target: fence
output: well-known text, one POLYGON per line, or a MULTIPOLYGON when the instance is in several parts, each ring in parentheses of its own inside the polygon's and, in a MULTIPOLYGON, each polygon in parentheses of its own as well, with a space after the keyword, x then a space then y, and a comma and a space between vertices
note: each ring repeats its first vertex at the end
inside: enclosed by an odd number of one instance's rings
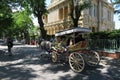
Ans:
POLYGON ((97 50, 101 50, 107 52, 114 52, 112 53, 116 52, 120 52, 120 39, 98 39, 94 40, 96 39, 92 40, 94 39, 89 39, 88 42, 88 47, 91 49, 97 50))

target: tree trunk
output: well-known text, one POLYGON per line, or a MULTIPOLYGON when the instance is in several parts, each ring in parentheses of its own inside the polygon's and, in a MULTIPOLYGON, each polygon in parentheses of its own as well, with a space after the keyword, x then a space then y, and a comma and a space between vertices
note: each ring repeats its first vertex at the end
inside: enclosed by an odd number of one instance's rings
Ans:
POLYGON ((46 30, 44 28, 44 24, 42 18, 43 17, 39 15, 38 18, 38 22, 40 27, 41 37, 44 39, 46 39, 46 30))
POLYGON ((73 27, 78 27, 78 19, 74 19, 73 22, 73 24, 74 22, 73 27))
POLYGON ((24 33, 25 43, 29 44, 27 43, 30 43, 30 38, 29 33, 26 29, 24 33))

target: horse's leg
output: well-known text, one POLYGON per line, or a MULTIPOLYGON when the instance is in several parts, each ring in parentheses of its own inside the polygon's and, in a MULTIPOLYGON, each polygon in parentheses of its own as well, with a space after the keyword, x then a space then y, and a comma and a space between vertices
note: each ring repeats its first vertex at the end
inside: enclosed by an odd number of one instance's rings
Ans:
POLYGON ((44 48, 44 43, 43 40, 40 44, 40 47, 42 51, 44 48))

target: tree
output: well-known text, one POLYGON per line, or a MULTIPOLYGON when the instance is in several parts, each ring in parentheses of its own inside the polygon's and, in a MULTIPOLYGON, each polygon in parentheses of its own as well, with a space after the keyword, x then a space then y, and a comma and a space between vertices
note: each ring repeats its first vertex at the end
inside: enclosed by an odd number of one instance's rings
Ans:
POLYGON ((46 5, 45 0, 23 0, 21 4, 23 7, 29 11, 31 11, 35 16, 36 17, 37 17, 40 28, 41 33, 41 37, 45 39, 46 37, 46 32, 44 28, 44 24, 42 18, 43 15, 47 12, 46 7, 46 5))
POLYGON ((11 26, 13 21, 12 16, 12 11, 9 5, 3 0, 0 2, 0 28, 1 30, 0 31, 1 33, 5 31, 7 28, 11 26))
POLYGON ((13 21, 12 13, 12 9, 16 7, 16 6, 20 6, 16 3, 18 3, 17 0, 1 0, 0 3, 0 34, 1 32, 0 37, 2 33, 3 34, 8 36, 12 35, 13 31, 12 33, 12 28, 14 24, 13 21))
POLYGON ((38 36, 38 30, 39 30, 37 26, 34 26, 30 28, 30 33, 29 33, 31 37, 31 39, 37 40, 38 38, 37 34, 38 36))
POLYGON ((118 13, 119 15, 120 11, 120 0, 110 0, 110 1, 114 6, 115 8, 114 13, 118 13))
POLYGON ((78 27, 78 23, 79 19, 82 15, 81 12, 85 9, 89 8, 91 5, 90 1, 88 0, 69 0, 70 2, 70 15, 73 21, 73 27, 78 27))
POLYGON ((29 30, 33 27, 33 23, 30 17, 28 17, 30 16, 26 14, 28 13, 24 10, 25 11, 20 11, 14 12, 13 16, 14 20, 14 27, 11 29, 15 31, 12 31, 16 34, 18 34, 22 36, 22 38, 25 38, 28 44, 29 40, 30 42, 29 30))

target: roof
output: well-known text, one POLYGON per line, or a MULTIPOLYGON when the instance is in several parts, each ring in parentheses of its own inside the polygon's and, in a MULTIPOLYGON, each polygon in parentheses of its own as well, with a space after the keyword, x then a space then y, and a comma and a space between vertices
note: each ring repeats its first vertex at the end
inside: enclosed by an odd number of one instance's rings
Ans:
POLYGON ((88 28, 82 28, 79 27, 75 28, 71 28, 66 30, 60 31, 55 34, 55 36, 60 36, 73 33, 79 32, 80 33, 88 33, 93 32, 88 28))

